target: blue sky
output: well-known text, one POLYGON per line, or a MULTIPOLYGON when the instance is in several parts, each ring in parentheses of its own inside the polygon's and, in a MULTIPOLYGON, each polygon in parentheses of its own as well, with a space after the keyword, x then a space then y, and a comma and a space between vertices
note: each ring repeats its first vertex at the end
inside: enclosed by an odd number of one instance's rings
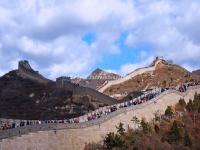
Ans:
POLYGON ((71 76, 80 76, 85 77, 96 68, 100 68, 124 75, 138 68, 149 65, 155 56, 163 56, 167 59, 173 60, 173 62, 183 66, 191 71, 200 68, 200 30, 199 26, 200 22, 200 0, 194 0, 190 1, 186 0, 179 1, 169 0, 58 0, 0 0, 0 76, 17 67, 17 62, 22 59, 27 59, 35 69, 40 71, 44 75, 52 79, 62 75, 71 76))

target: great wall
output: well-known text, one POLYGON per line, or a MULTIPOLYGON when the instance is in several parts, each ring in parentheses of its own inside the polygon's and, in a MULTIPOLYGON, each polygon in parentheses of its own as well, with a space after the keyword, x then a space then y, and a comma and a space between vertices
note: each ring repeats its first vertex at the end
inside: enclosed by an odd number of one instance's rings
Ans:
POLYGON ((190 87, 185 93, 181 93, 177 91, 173 90, 168 90, 164 92, 155 98, 145 103, 122 108, 110 114, 99 119, 82 123, 72 124, 61 124, 63 123, 56 124, 52 124, 29 126, 13 129, 2 131, 0 133, 0 140, 1 138, 0 146, 0 150, 26 150, 31 149, 54 150, 78 150, 83 149, 86 142, 96 142, 101 141, 103 137, 109 132, 115 132, 116 130, 115 126, 120 122, 124 123, 125 127, 126 128, 130 127, 134 128, 134 124, 130 121, 134 115, 140 119, 144 117, 149 121, 153 119, 155 112, 159 111, 162 114, 167 107, 168 106, 174 106, 178 102, 180 98, 184 98, 186 102, 193 98, 195 93, 200 94, 200 86, 190 87))
POLYGON ((116 100, 115 99, 108 96, 95 90, 91 88, 85 87, 80 86, 76 84, 72 84, 68 78, 64 77, 59 77, 61 78, 57 78, 56 83, 58 83, 58 87, 64 88, 73 92, 74 95, 83 95, 87 96, 86 95, 91 97, 106 104, 112 104, 116 103, 116 100))
POLYGON ((154 71, 155 70, 157 65, 162 62, 162 63, 165 62, 167 62, 161 57, 156 57, 156 60, 154 60, 153 64, 148 67, 138 69, 129 74, 124 77, 120 78, 116 80, 113 80, 109 81, 100 88, 99 87, 98 91, 103 93, 105 90, 114 85, 120 84, 124 82, 129 80, 134 77, 141 74, 154 71))
MULTIPOLYGON (((89 96, 98 101, 102 102, 106 104, 112 104, 116 103, 116 101, 115 99, 110 97, 95 90, 90 88, 84 87, 71 83, 70 78, 68 77, 59 77, 58 79, 57 77, 56 83, 59 88, 64 88, 73 92, 74 96, 79 95, 85 96, 89 96)), ((41 75, 40 75, 38 71, 34 71, 30 65, 28 61, 24 60, 23 61, 19 61, 18 68, 17 72, 19 76, 30 79, 43 84, 46 84, 50 82, 55 82, 46 78, 41 75)))

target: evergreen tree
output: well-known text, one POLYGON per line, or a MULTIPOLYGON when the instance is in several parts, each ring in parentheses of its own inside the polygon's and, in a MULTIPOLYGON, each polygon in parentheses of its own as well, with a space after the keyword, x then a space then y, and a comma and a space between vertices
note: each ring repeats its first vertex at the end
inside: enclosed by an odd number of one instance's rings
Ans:
POLYGON ((197 93, 195 91, 194 100, 195 102, 197 100, 198 102, 199 98, 199 97, 197 93))
POLYGON ((124 142, 120 136, 121 135, 116 134, 112 132, 108 134, 107 134, 104 140, 104 144, 108 150, 109 149, 118 148, 123 147, 124 143, 124 142))
POLYGON ((159 133, 160 129, 158 125, 156 124, 155 123, 154 129, 157 134, 159 133))
POLYGON ((118 126, 116 126, 117 130, 117 132, 119 135, 123 135, 125 131, 125 129, 123 127, 124 124, 120 122, 118 126))
POLYGON ((193 111, 193 103, 191 99, 190 99, 186 106, 187 111, 189 111, 189 112, 193 111))
POLYGON ((186 107, 186 103, 184 99, 181 98, 179 101, 180 107, 181 105, 184 109, 186 107))
POLYGON ((144 118, 142 119, 140 124, 143 131, 143 133, 147 134, 148 133, 152 130, 151 129, 150 125, 146 122, 144 118))
POLYGON ((104 145, 109 149, 113 149, 111 148, 115 147, 115 135, 112 131, 111 133, 107 134, 104 140, 104 145))
POLYGON ((187 131, 185 131, 184 138, 184 145, 190 147, 192 146, 192 141, 190 136, 187 131))
POLYGON ((131 121, 135 124, 135 128, 140 124, 140 120, 135 116, 134 116, 131 121))
POLYGON ((198 111, 198 109, 200 105, 199 97, 197 93, 195 93, 193 103, 193 111, 198 111))
POLYGON ((169 105, 165 111, 165 115, 169 117, 172 117, 173 113, 172 109, 169 105))
POLYGON ((181 138, 181 133, 179 128, 178 123, 175 119, 174 121, 171 128, 168 140, 169 143, 175 143, 179 142, 180 139, 181 141, 182 136, 181 138))

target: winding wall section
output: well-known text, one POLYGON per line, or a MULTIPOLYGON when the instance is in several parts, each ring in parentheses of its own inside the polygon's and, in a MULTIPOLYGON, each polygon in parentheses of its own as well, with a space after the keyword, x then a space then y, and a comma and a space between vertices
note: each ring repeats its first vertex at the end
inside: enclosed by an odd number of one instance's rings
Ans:
POLYGON ((115 132, 116 130, 115 126, 120 122, 124 122, 126 129, 128 126, 135 127, 131 121, 132 117, 136 116, 141 119, 144 116, 147 120, 151 120, 154 116, 154 113, 159 110, 162 114, 168 105, 174 105, 178 102, 180 98, 184 98, 186 102, 193 98, 195 92, 200 93, 200 85, 195 87, 191 87, 186 93, 180 93, 173 90, 167 91, 163 93, 154 99, 145 103, 136 106, 132 106, 120 109, 109 115, 98 120, 95 120, 88 122, 77 124, 56 124, 40 125, 21 128, 9 130, 4 132, 0 133, 0 136, 2 140, 0 143, 0 150, 35 150, 35 149, 42 150, 78 150, 83 149, 85 142, 94 142, 101 141, 103 136, 104 136, 109 132, 115 132))
POLYGON ((116 80, 112 80, 110 81, 102 87, 99 89, 98 90, 99 92, 103 92, 110 87, 114 85, 120 84, 131 79, 132 78, 136 76, 147 72, 151 72, 155 70, 156 66, 159 62, 156 62, 156 64, 154 66, 145 68, 138 69, 124 77, 116 80))

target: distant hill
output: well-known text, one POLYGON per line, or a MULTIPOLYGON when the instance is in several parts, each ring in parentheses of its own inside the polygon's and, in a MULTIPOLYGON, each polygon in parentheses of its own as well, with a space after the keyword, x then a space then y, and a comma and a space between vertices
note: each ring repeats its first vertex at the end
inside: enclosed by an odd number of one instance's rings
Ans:
POLYGON ((59 119, 70 118, 82 115, 88 112, 103 106, 114 103, 115 100, 92 89, 81 87, 69 82, 66 87, 60 87, 57 85, 58 83, 47 79, 32 69, 27 61, 20 61, 18 70, 14 70, 0 77, 0 118, 25 119, 59 119))
POLYGON ((121 76, 116 74, 105 71, 101 69, 98 68, 96 69, 85 79, 82 78, 78 78, 72 79, 72 82, 78 84, 82 86, 91 88, 96 89, 100 88, 104 83, 105 85, 105 82, 118 79, 122 77, 121 76))
POLYGON ((114 97, 118 96, 118 99, 121 99, 133 92, 137 92, 148 89, 156 87, 167 87, 176 86, 176 85, 184 82, 193 81, 200 81, 200 77, 191 73, 185 69, 180 66, 173 64, 169 63, 166 61, 162 59, 155 61, 154 60, 154 64, 148 67, 139 69, 118 80, 112 81, 100 89, 101 91, 102 92, 106 94, 114 97))
POLYGON ((196 70, 192 72, 192 73, 196 75, 200 75, 200 69, 198 70, 196 70))
POLYGON ((111 73, 98 68, 94 70, 87 78, 88 79, 102 79, 109 80, 113 80, 121 78, 121 76, 114 73, 111 73))

